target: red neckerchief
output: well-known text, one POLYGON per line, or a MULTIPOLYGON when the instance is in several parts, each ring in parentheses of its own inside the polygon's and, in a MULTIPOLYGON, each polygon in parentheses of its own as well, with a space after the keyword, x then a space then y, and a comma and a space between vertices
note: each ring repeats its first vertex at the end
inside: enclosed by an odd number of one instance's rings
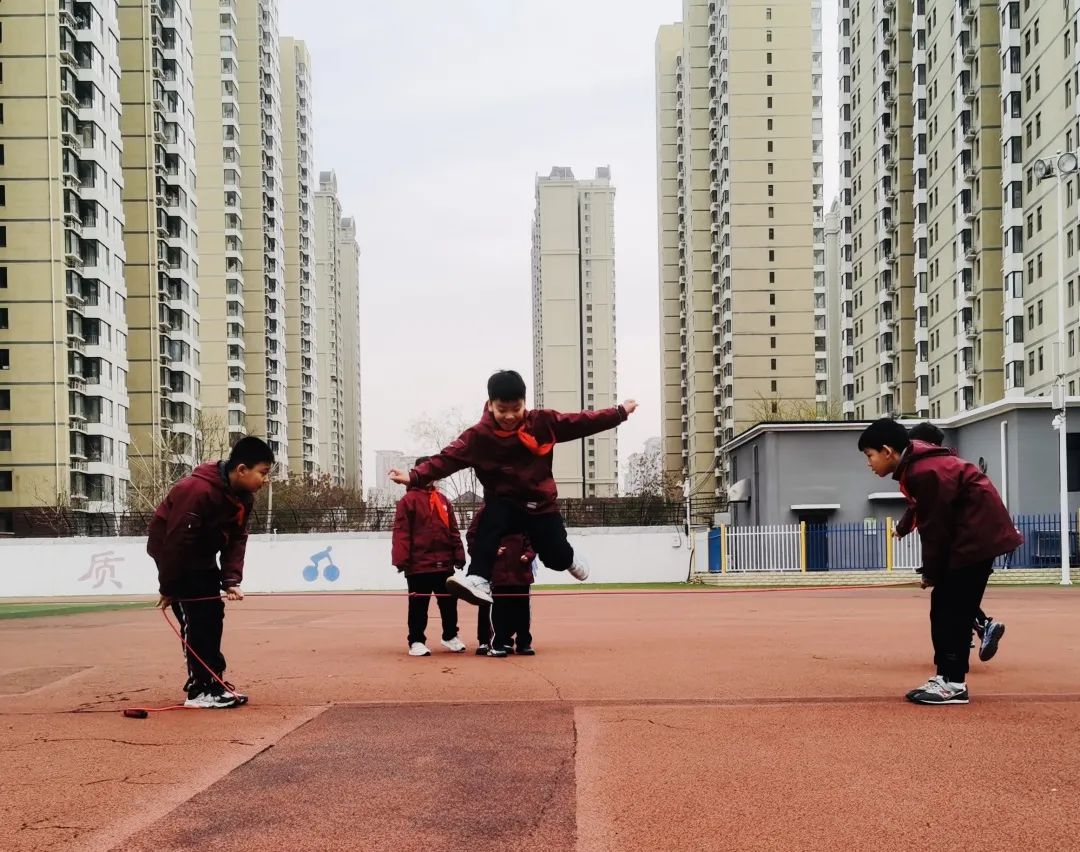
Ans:
POLYGON ((439 492, 434 488, 429 491, 429 502, 432 513, 438 517, 447 528, 449 527, 449 516, 446 506, 440 497, 439 492))
POLYGON ((497 428, 494 431, 496 435, 501 438, 505 438, 512 437, 516 435, 518 439, 533 455, 542 456, 550 454, 555 446, 555 442, 540 444, 534 436, 524 431, 524 420, 521 425, 516 429, 511 431, 501 430, 497 428))

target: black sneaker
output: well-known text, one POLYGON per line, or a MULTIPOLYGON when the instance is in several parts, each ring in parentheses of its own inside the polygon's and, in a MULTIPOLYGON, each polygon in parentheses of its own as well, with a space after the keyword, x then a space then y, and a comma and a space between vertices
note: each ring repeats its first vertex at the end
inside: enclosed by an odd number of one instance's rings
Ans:
POLYGON ((992 659, 998 651, 998 644, 1005 631, 1005 624, 988 619, 984 630, 978 653, 980 661, 986 662, 992 659))
POLYGON ((502 647, 493 647, 488 650, 487 655, 488 657, 497 658, 503 658, 508 657, 508 652, 506 648, 502 647))
POLYGON ((481 644, 476 648, 475 655, 480 656, 487 656, 490 650, 490 646, 486 644, 481 644))
POLYGON ((531 646, 524 646, 516 648, 516 654, 526 656, 534 656, 536 652, 531 646))
POLYGON ((231 694, 236 700, 238 705, 243 705, 248 703, 248 696, 237 691, 233 684, 227 681, 223 681, 225 688, 225 695, 231 694))

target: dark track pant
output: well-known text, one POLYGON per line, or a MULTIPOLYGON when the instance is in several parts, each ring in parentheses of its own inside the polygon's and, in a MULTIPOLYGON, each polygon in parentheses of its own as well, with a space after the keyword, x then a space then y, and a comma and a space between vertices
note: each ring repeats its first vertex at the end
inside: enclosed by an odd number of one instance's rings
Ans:
POLYGON ((523 534, 527 536, 543 564, 552 570, 565 571, 573 564, 574 552, 568 541, 563 517, 559 513, 531 514, 519 505, 505 500, 492 499, 486 500, 471 550, 472 559, 468 571, 469 575, 478 575, 490 581, 497 552, 503 538, 509 534, 523 534))
POLYGON ((208 667, 219 678, 223 677, 227 664, 221 650, 225 605, 221 598, 220 579, 217 572, 191 575, 175 602, 171 606, 185 644, 183 649, 187 665, 188 680, 184 688, 191 694, 201 693, 206 688, 212 688, 217 682, 207 670, 208 667), (181 600, 185 598, 206 598, 212 600, 181 600))
POLYGON ((932 587, 930 612, 931 632, 937 674, 952 682, 964 683, 969 667, 969 657, 972 627, 980 610, 980 604, 991 572, 992 560, 949 571, 932 587))
POLYGON ((529 596, 530 586, 501 586, 493 588, 494 605, 480 604, 478 614, 477 636, 479 644, 500 647, 514 647, 514 641, 516 636, 516 647, 520 649, 532 646, 531 625, 531 600, 529 596))
POLYGON ((418 573, 407 578, 409 592, 408 605, 408 643, 427 642, 425 633, 428 622, 429 596, 435 595, 442 622, 442 638, 446 641, 458 636, 457 599, 448 594, 445 587, 446 580, 451 576, 451 572, 418 573))

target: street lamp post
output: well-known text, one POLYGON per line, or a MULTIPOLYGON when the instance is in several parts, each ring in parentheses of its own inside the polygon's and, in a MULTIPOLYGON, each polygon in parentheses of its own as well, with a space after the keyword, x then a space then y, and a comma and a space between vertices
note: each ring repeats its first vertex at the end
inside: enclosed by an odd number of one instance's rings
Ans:
POLYGON ((1052 405, 1059 410, 1051 423, 1058 433, 1060 536, 1060 555, 1061 585, 1070 585, 1070 522, 1068 502, 1066 374, 1065 293, 1064 248, 1064 182, 1078 171, 1078 159, 1075 153, 1067 152, 1051 158, 1037 160, 1032 170, 1037 181, 1056 178, 1058 303, 1058 332, 1056 374, 1052 397, 1052 405))

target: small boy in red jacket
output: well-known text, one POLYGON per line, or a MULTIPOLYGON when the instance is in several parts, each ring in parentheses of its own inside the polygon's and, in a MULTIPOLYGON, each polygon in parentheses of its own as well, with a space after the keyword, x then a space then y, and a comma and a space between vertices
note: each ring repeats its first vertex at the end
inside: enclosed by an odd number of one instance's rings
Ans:
POLYGON ((611 408, 564 414, 550 409, 526 409, 526 384, 519 373, 506 369, 493 374, 488 381, 488 399, 481 420, 436 455, 409 471, 391 470, 388 478, 397 483, 422 487, 471 466, 485 490, 485 517, 477 529, 468 575, 448 578, 447 589, 472 604, 492 603, 490 583, 499 544, 506 535, 516 533, 527 536, 548 569, 567 572, 581 582, 590 574, 586 563, 569 544, 565 524, 557 506, 557 489, 551 466, 555 444, 581 439, 619 426, 636 410, 637 404, 633 399, 611 408))
MULTIPOLYGON (((492 576, 493 604, 481 603, 478 608, 477 634, 479 644, 475 654, 501 658, 514 651, 519 655, 531 656, 535 654, 532 644, 530 587, 534 580, 536 554, 525 535, 511 534, 504 537, 500 543, 492 576)), ((474 517, 466 536, 470 551, 473 547, 483 511, 482 507, 474 517)))
MULTIPOLYGON (((980 600, 975 617, 974 630, 980 640, 978 655, 981 661, 988 662, 996 655, 1000 641, 1005 631, 1005 624, 995 620, 983 611, 980 600)), ((945 436, 942 430, 930 422, 926 421, 912 427, 908 433, 909 441, 921 441, 936 446, 943 446, 945 436)), ((907 509, 895 528, 894 536, 899 539, 911 533, 917 526, 914 504, 909 498, 907 509)), ((924 572, 920 567, 918 574, 924 572)))
POLYGON ((267 443, 249 435, 236 443, 228 460, 201 464, 190 475, 177 482, 155 512, 149 527, 147 551, 157 564, 159 579, 159 607, 171 606, 180 627, 188 674, 186 708, 227 708, 246 703, 247 698, 222 679, 227 664, 220 650, 225 606, 220 596, 222 590, 229 601, 242 601, 241 584, 248 536, 247 527, 255 494, 268 481, 275 456, 267 443))
MULTIPOLYGON (((430 656, 431 652, 426 643, 426 632, 430 596, 435 594, 442 621, 442 645, 452 652, 461 653, 467 649, 458 637, 457 600, 447 593, 446 582, 455 570, 465 566, 465 554, 452 503, 432 485, 424 486, 410 486, 397 504, 392 537, 392 564, 405 574, 409 591, 408 616, 409 656, 430 656)), ((417 458, 416 465, 422 464, 428 457, 417 458)))
POLYGON ((911 439, 903 425, 887 417, 872 422, 860 435, 858 445, 872 471, 880 477, 891 476, 899 481, 902 492, 912 501, 922 543, 924 584, 932 587, 930 619, 937 674, 921 686, 907 693, 907 699, 916 703, 932 705, 968 704, 969 695, 966 683, 972 626, 996 557, 1011 552, 1024 542, 993 484, 977 466, 959 458, 954 450, 911 439))

